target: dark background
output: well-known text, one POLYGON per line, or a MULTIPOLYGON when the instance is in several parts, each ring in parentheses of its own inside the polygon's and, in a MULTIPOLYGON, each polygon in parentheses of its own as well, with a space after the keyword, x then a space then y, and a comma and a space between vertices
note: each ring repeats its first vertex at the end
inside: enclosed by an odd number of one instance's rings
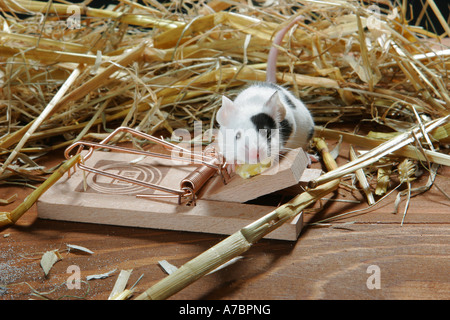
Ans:
MULTIPOLYGON (((419 24, 427 30, 440 35, 445 31, 437 19, 432 9, 428 6, 426 13, 419 24)), ((419 15, 427 1, 428 0, 411 0, 406 2, 408 7, 406 16, 408 20, 411 19, 410 25, 414 25, 416 23, 416 19, 419 15)), ((449 19, 449 0, 436 0, 434 1, 439 8, 444 18, 449 19)), ((89 3, 90 7, 98 8, 105 7, 109 4, 118 4, 120 1, 94 0, 89 3)), ((403 0, 391 0, 391 3, 397 3, 397 6, 402 6, 403 0)), ((368 5, 373 4, 377 4, 377 1, 363 1, 368 5)), ((72 0, 73 3, 81 3, 85 0, 72 0)), ((172 2, 167 0, 158 1, 163 3, 172 2)), ((252 1, 256 5, 263 1, 252 1)), ((173 8, 181 8, 180 4, 179 6, 173 6, 173 8)), ((177 2, 182 3, 182 0, 178 0, 177 2)), ((379 7, 383 8, 382 3, 379 7)), ((142 3, 142 0, 137 2, 142 3)))

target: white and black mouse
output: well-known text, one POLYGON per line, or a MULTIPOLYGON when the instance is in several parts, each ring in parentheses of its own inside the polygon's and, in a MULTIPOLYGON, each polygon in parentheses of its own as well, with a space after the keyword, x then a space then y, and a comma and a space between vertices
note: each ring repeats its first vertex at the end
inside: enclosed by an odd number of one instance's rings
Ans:
POLYGON ((305 152, 314 133, 314 124, 311 114, 304 104, 285 88, 276 84, 276 63, 278 52, 276 45, 280 44, 285 34, 302 17, 298 17, 276 34, 268 58, 266 74, 266 81, 253 84, 240 92, 234 101, 224 96, 222 98, 222 104, 216 116, 219 127, 219 139, 218 148, 228 164, 258 163, 267 159, 277 160, 280 155, 292 149, 301 147, 305 152))

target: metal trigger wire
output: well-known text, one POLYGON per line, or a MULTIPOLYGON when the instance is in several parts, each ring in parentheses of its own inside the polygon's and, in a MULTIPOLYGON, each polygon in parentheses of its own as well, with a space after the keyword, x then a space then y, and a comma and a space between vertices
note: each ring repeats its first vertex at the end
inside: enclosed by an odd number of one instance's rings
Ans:
POLYGON ((81 158, 77 166, 82 170, 114 179, 141 186, 162 192, 162 194, 140 194, 136 197, 145 198, 171 198, 178 197, 178 203, 182 203, 182 199, 186 200, 188 205, 196 205, 196 194, 208 180, 217 173, 220 175, 225 183, 229 180, 226 164, 221 165, 220 156, 214 149, 208 148, 201 154, 192 152, 189 150, 155 137, 127 127, 119 127, 99 143, 84 141, 78 141, 74 143, 65 150, 65 156, 67 160, 71 157, 70 153, 77 146, 76 154, 81 153, 84 147, 88 147, 88 151, 81 158), (86 161, 92 156, 93 152, 98 149, 107 149, 114 151, 126 153, 179 161, 186 162, 190 165, 194 165, 198 167, 180 181, 179 189, 167 187, 139 180, 103 170, 86 165, 86 161), (171 155, 113 145, 108 144, 114 137, 117 133, 128 133, 161 145, 170 151, 175 150, 180 152, 188 158, 171 155))

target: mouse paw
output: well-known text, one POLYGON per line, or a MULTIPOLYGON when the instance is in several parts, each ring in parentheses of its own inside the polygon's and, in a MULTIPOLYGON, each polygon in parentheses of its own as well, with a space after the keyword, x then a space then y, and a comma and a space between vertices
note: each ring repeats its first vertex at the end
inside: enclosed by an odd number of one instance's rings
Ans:
POLYGON ((307 153, 308 164, 307 167, 310 167, 312 163, 316 163, 319 162, 319 157, 315 154, 313 154, 307 153))

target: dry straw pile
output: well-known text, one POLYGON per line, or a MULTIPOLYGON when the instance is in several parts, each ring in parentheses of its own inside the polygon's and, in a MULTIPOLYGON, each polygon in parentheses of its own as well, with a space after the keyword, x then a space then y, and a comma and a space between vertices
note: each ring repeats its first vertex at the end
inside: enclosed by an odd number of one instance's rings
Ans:
MULTIPOLYGON (((62 0, 45 2, 17 0, 1 1, 0 60, 0 181, 13 182, 19 176, 38 181, 50 170, 39 167, 34 159, 47 152, 65 147, 80 139, 101 139, 119 125, 129 126, 151 134, 162 129, 170 135, 176 128, 193 128, 193 121, 202 121, 204 129, 213 128, 222 93, 231 97, 247 83, 265 79, 266 60, 272 37, 290 18, 300 15, 304 18, 286 38, 280 51, 278 71, 278 83, 291 87, 294 93, 305 101, 319 125, 352 121, 381 124, 390 134, 364 136, 319 127, 316 134, 327 138, 340 139, 370 149, 401 133, 407 133, 402 141, 406 146, 399 151, 395 144, 389 151, 406 158, 448 166, 450 162, 444 148, 449 141, 450 126, 444 117, 449 114, 450 106, 448 66, 450 51, 441 41, 450 31, 447 22, 433 1, 426 2, 446 32, 440 36, 408 23, 406 2, 379 2, 363 5, 357 1, 262 1, 259 6, 240 1, 159 2, 148 0, 141 4, 128 0, 123 0, 117 5, 99 9, 62 0), (440 119, 433 130, 424 131, 425 123, 440 119), (415 125, 421 127, 418 133, 422 138, 409 134, 415 125)), ((385 168, 388 174, 391 168, 385 165, 379 168, 379 177, 386 179, 385 168)), ((376 163, 385 156, 385 152, 371 158, 376 163)), ((424 9, 419 16, 419 21, 427 16, 424 9)), ((384 194, 383 187, 377 193, 384 194)))
MULTIPOLYGON (((260 6, 248 1, 175 1, 162 4, 154 0, 121 0, 118 5, 97 9, 63 0, 47 1, 4 0, 0 2, 0 182, 13 183, 19 177, 41 181, 52 169, 39 167, 36 158, 50 151, 66 147, 79 139, 100 140, 118 126, 129 126, 148 133, 166 132, 168 137, 177 128, 193 128, 194 121, 202 121, 204 130, 215 127, 215 117, 223 93, 231 98, 248 82, 265 80, 266 60, 273 36, 289 19, 301 15, 304 19, 285 37, 278 60, 278 82, 287 86, 308 105, 317 124, 316 135, 329 139, 342 139, 357 148, 365 148, 366 154, 351 151, 351 163, 338 168, 331 158, 328 166, 329 172, 311 183, 309 191, 232 236, 204 254, 213 254, 194 268, 190 265, 164 282, 146 291, 140 298, 166 298, 214 268, 246 250, 256 241, 303 208, 337 187, 344 175, 356 176, 369 204, 389 192, 389 176, 396 175, 401 184, 408 184, 407 193, 427 191, 431 186, 440 166, 450 166, 448 150, 450 128, 448 117, 450 110, 450 49, 443 44, 444 35, 450 35, 447 17, 443 17, 433 0, 425 1, 446 33, 438 35, 408 23, 407 1, 381 1, 367 2, 335 0, 321 1, 260 1, 260 6), (365 135, 325 127, 347 122, 374 123, 385 130, 365 135), (412 187, 416 162, 424 165, 429 173, 429 182, 424 186, 412 187), (377 177, 375 187, 367 185, 366 174, 377 177)), ((330 157, 322 140, 316 139, 317 147, 330 157)), ((427 19, 424 9, 417 19, 427 19)), ((63 173, 55 171, 56 179, 63 173)))
POLYGON ((431 8, 446 33, 438 35, 408 23, 407 2, 379 2, 363 5, 357 1, 261 1, 260 6, 244 1, 159 2, 151 0, 140 2, 121 0, 119 4, 99 9, 62 0, 45 2, 17 0, 1 1, 0 60, 0 181, 10 183, 23 179, 42 181, 53 169, 40 167, 35 159, 52 150, 64 148, 80 139, 100 140, 119 125, 132 127, 151 134, 163 131, 169 136, 177 128, 193 128, 194 121, 202 121, 204 130, 215 127, 215 117, 223 93, 232 98, 245 84, 265 79, 266 60, 273 35, 290 19, 300 15, 304 18, 286 37, 280 51, 278 62, 278 82, 291 88, 309 107, 318 126, 315 135, 330 139, 341 139, 355 146, 373 150, 361 158, 353 151, 351 163, 311 183, 311 187, 350 174, 356 174, 370 205, 374 203, 373 190, 378 196, 387 193, 389 175, 405 172, 400 181, 409 183, 414 170, 411 161, 420 161, 432 173, 430 183, 420 191, 428 189, 432 184, 438 165, 450 166, 450 158, 444 149, 450 141, 448 118, 450 104, 448 72, 450 49, 443 44, 443 39, 450 31, 448 24, 433 1, 427 1, 417 21, 427 18, 426 7, 431 8), (373 123, 384 128, 384 133, 374 132, 364 136, 343 131, 327 129, 326 125, 346 122, 373 123), (365 175, 369 172, 378 177, 376 189, 368 186, 365 175), (410 170, 402 170, 400 165, 411 166, 410 170))
MULTIPOLYGON (((8 179, 12 171, 25 174, 21 165, 32 156, 67 146, 79 139, 99 139, 119 125, 131 126, 152 134, 161 128, 170 133, 177 128, 192 128, 193 121, 202 120, 206 129, 215 126, 214 119, 223 93, 231 97, 248 82, 265 79, 266 58, 273 34, 291 17, 301 15, 305 18, 285 40, 279 57, 278 78, 280 84, 291 86, 296 95, 306 102, 318 124, 346 121, 373 121, 389 128, 395 133, 408 131, 415 125, 449 115, 450 106, 448 65, 450 52, 441 42, 439 36, 409 24, 402 2, 395 6, 386 1, 384 8, 373 5, 362 6, 358 1, 278 1, 262 6, 249 5, 247 1, 229 1, 169 2, 164 5, 152 0, 144 1, 144 6, 133 1, 122 0, 119 5, 100 10, 56 0, 47 2, 16 0, 7 0, 0 3, 2 12, 0 38, 0 130, 1 180, 8 179), (14 162, 18 155, 23 162, 14 162)), ((436 150, 448 141, 448 124, 439 126, 430 137, 436 150)), ((378 136, 363 141, 346 134, 343 139, 371 148, 381 140, 378 136)), ((450 34, 448 25, 432 1, 427 1, 437 14, 446 32, 450 34)), ((340 133, 326 130, 321 135, 338 138, 340 133)), ((448 161, 437 155, 440 163, 448 161)))

